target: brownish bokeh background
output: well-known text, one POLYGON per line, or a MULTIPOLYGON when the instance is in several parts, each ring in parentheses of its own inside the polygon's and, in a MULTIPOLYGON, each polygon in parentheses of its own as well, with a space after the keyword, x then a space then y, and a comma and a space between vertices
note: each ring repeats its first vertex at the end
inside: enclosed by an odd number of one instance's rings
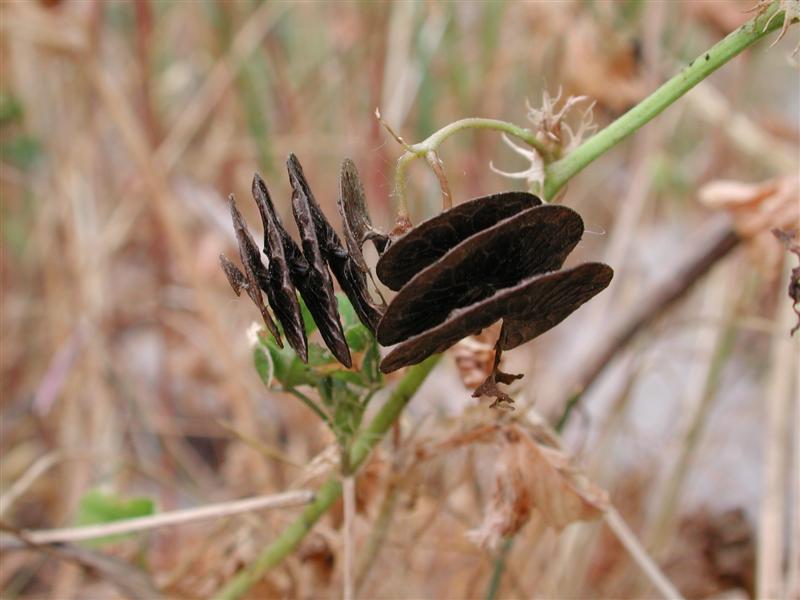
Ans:
MULTIPOLYGON (((683 65, 747 20, 751 2, 373 2, 68 1, 1 3, 0 190, 2 197, 2 522, 34 530, 73 524, 80 498, 96 487, 121 498, 148 496, 162 511, 306 486, 332 437, 300 402, 266 390, 253 367, 246 329, 259 316, 249 301, 235 299, 217 263, 218 253, 236 254, 224 198, 233 192, 250 223, 259 222, 248 192, 254 171, 264 176, 284 217, 289 215, 289 188, 283 161, 296 152, 322 207, 334 218, 339 163, 353 157, 364 179, 373 220, 386 229, 393 223, 392 172, 402 149, 376 121, 374 109, 407 141, 418 141, 457 118, 482 115, 526 125, 526 99, 538 106, 543 92, 591 96, 600 128, 623 113, 683 65)), ((798 34, 790 28, 786 39, 769 49, 770 37, 723 68, 630 139, 595 162, 571 182, 562 202, 582 212, 588 230, 571 261, 605 260, 617 271, 613 286, 559 327, 507 356, 508 368, 527 375, 513 388, 519 407, 555 420, 614 328, 731 224, 726 208, 738 201, 750 203, 736 214, 737 247, 713 263, 706 276, 690 283, 675 307, 652 314, 631 345, 617 349, 566 428, 565 441, 683 593, 691 597, 754 594, 757 554, 769 579, 787 563, 771 553, 777 535, 792 535, 780 517, 792 506, 790 432, 797 438, 797 347, 787 335, 794 321, 785 292, 791 261, 778 242, 758 232, 779 222, 758 212, 769 202, 796 209, 800 80, 790 55, 798 34)), ((451 352, 405 412, 402 430, 370 466, 356 526, 357 547, 363 550, 388 496, 396 500, 383 545, 363 572, 358 595, 365 598, 484 597, 495 556, 465 536, 482 523, 492 491, 492 466, 481 447, 469 447, 415 466, 410 458, 418 442, 443 439, 466 424, 493 422, 497 412, 471 398, 451 352)), ((561 534, 529 524, 508 555, 501 597, 651 597, 654 592, 613 537, 601 524, 575 524, 561 534)), ((206 597, 290 522, 292 510, 274 511, 161 530, 101 546, 102 551, 140 566, 167 596, 206 597)), ((324 520, 296 553, 252 592, 257 597, 338 597, 341 589, 341 538, 336 517, 324 520)), ((111 598, 120 594, 107 578, 37 552, 3 552, 0 585, 4 597, 111 598)), ((494 173, 488 165, 512 172, 526 167, 494 132, 464 132, 444 144, 441 154, 455 201, 523 185, 494 173)), ((421 163, 410 170, 410 199, 415 221, 439 210, 437 179, 421 163)))

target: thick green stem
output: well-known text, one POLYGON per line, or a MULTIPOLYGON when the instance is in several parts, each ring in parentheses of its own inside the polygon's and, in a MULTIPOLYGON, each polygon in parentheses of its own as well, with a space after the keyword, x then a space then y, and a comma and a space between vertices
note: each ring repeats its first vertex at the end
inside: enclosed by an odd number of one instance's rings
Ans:
MULTIPOLYGON (((296 520, 244 570, 239 573, 221 590, 214 596, 218 600, 231 600, 241 598, 271 568, 277 565, 296 548, 314 525, 333 505, 341 497, 342 487, 339 477, 331 477, 322 486, 316 494, 313 502, 307 506, 296 520)), ((356 469, 365 462, 371 450, 391 427, 405 407, 440 359, 440 355, 435 355, 410 368, 368 426, 359 434, 351 448, 349 456, 350 468, 356 469)))
POLYGON ((692 61, 676 75, 665 83, 649 96, 565 157, 547 166, 545 174, 544 197, 551 200, 569 180, 586 166, 654 118, 692 88, 737 55, 769 33, 781 27, 784 19, 783 15, 774 16, 779 6, 775 3, 759 16, 749 21, 692 61))

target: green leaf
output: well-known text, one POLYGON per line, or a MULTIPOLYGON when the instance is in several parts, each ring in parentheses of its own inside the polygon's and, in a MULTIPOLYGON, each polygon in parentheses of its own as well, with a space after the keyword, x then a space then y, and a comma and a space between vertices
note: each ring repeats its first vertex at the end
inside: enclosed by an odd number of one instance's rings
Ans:
POLYGON ((333 419, 332 426, 339 443, 344 446, 349 442, 358 430, 363 416, 364 408, 359 400, 359 396, 351 390, 347 384, 340 380, 332 379, 330 388, 333 410, 333 419))
POLYGON ((317 326, 307 306, 300 295, 298 293, 298 300, 300 307, 301 311, 301 315, 304 323, 305 329, 307 336, 310 336, 313 332, 317 330, 317 326))
POLYGON ((347 344, 353 352, 363 352, 366 348, 373 338, 372 334, 360 321, 355 310, 346 295, 339 293, 336 294, 339 313, 341 318, 347 344))
POLYGON ((337 291, 336 296, 339 312, 342 322, 344 330, 345 329, 360 323, 355 310, 346 295, 337 291))
POLYGON ((325 348, 313 342, 308 344, 308 365, 311 367, 323 367, 331 365, 337 365, 339 364, 335 357, 325 348))
MULTIPOLYGON (((155 506, 152 499, 145 497, 139 497, 124 499, 118 496, 104 493, 98 490, 90 490, 83 495, 79 502, 78 510, 75 521, 76 525, 102 524, 139 517, 152 515, 155 511, 155 506)), ((92 541, 92 545, 103 545, 129 537, 134 534, 103 537, 92 541)))
POLYGON ((20 102, 13 96, 4 92, 0 92, 0 125, 4 125, 8 123, 21 120, 23 113, 23 108, 20 102))
POLYGON ((380 358, 380 354, 377 343, 373 338, 364 355, 361 368, 361 372, 367 380, 374 385, 380 385, 383 381, 383 375, 379 368, 380 358))
POLYGON ((260 346, 254 350, 254 360, 259 374, 266 385, 271 388, 274 377, 285 389, 304 385, 316 386, 318 382, 318 375, 314 373, 310 367, 302 362, 288 345, 281 349, 277 345, 272 337, 262 333, 259 337, 260 346), (265 349, 268 353, 272 363, 272 372, 271 377, 264 379, 270 373, 265 364, 266 356, 259 356, 259 351, 263 354, 265 349), (263 370, 259 370, 259 364, 263 370))
POLYGON ((358 324, 346 328, 344 332, 346 341, 351 350, 355 352, 363 352, 371 342, 373 339, 371 332, 363 325, 359 322, 358 324))
POLYGON ((254 361, 256 369, 261 379, 267 387, 271 387, 273 379, 275 376, 275 366, 272 358, 269 352, 265 352, 262 347, 256 347, 254 350, 254 361))
POLYGON ((24 170, 29 168, 38 159, 42 152, 41 144, 35 138, 25 135, 20 135, 0 144, 0 158, 24 170))

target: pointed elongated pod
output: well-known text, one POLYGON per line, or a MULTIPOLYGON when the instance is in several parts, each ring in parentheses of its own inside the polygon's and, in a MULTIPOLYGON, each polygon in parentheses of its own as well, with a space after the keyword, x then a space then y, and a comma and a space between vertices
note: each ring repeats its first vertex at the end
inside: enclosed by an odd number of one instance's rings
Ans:
POLYGON ((303 252, 307 265, 305 273, 295 271, 293 279, 303 298, 326 344, 338 361, 348 368, 352 366, 352 361, 338 313, 338 305, 334 294, 332 282, 323 257, 321 247, 330 245, 331 241, 326 230, 321 231, 322 239, 318 235, 314 213, 320 211, 306 180, 299 162, 292 153, 287 161, 287 166, 292 192, 292 210, 300 235, 303 252))
POLYGON ((364 190, 354 163, 347 158, 342 164, 339 183, 339 196, 337 204, 343 225, 343 232, 347 249, 344 257, 339 253, 333 252, 328 258, 330 266, 363 324, 374 334, 385 307, 383 303, 377 304, 370 293, 367 278, 371 276, 363 255, 362 249, 364 242, 370 239, 380 253, 388 242, 388 237, 372 226, 366 207, 364 190))
POLYGON ((295 286, 292 281, 290 262, 289 257, 300 255, 300 250, 283 227, 279 216, 276 212, 266 185, 259 175, 255 173, 252 185, 252 193, 259 210, 264 230, 264 254, 268 257, 267 280, 262 284, 262 288, 267 294, 269 303, 277 319, 282 326, 288 342, 303 362, 307 362, 308 346, 305 328, 295 286))
POLYGON ((264 303, 261 291, 261 283, 267 279, 267 272, 260 258, 260 251, 251 236, 244 220, 235 203, 234 196, 230 195, 228 200, 243 269, 242 278, 238 277, 233 269, 238 270, 226 259, 222 262, 222 266, 234 290, 238 289, 244 289, 260 311, 265 324, 274 337, 279 346, 283 347, 280 333, 264 303), (242 283, 246 281, 246 286, 242 283))
POLYGON ((366 241, 371 241, 379 254, 383 254, 389 242, 389 237, 373 226, 366 205, 366 198, 363 186, 356 167, 353 161, 349 159, 342 161, 339 183, 340 192, 337 205, 343 224, 343 230, 348 251, 353 259, 364 273, 370 272, 363 257, 362 247, 366 241))
POLYGON ((366 274, 362 270, 357 261, 342 244, 339 237, 323 213, 316 201, 296 157, 292 154, 289 159, 299 185, 304 191, 304 196, 307 200, 309 212, 313 222, 321 254, 343 291, 350 301, 360 321, 374 333, 383 311, 374 303, 368 289, 366 274))

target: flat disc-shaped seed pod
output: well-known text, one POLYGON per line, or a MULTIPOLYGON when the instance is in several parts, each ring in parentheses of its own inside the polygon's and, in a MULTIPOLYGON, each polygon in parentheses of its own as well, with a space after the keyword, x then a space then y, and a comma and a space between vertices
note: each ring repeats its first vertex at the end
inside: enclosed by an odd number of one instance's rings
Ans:
POLYGON ((444 351, 465 337, 479 332, 500 319, 504 319, 504 325, 509 314, 525 316, 538 325, 533 328, 524 330, 524 321, 515 321, 511 331, 515 338, 534 332, 535 336, 527 337, 526 341, 555 325, 608 285, 612 275, 611 267, 596 263, 588 263, 569 269, 533 276, 512 287, 499 291, 491 297, 467 307, 454 310, 444 322, 397 345, 381 361, 380 368, 382 372, 388 373, 403 367, 419 363, 430 355, 444 351))
POLYGON ((369 293, 365 274, 342 245, 340 239, 317 203, 304 176, 301 165, 294 155, 289 155, 288 164, 293 188, 300 190, 300 195, 307 200, 308 210, 314 225, 320 252, 353 306, 358 317, 370 331, 374 332, 382 313, 373 302, 369 293))
POLYGON ((343 230, 348 251, 350 255, 364 273, 368 273, 368 267, 364 259, 362 249, 363 245, 366 241, 371 240, 379 254, 383 253, 389 241, 389 237, 373 227, 366 205, 366 198, 361 180, 355 165, 351 159, 345 159, 341 165, 340 180, 340 193, 338 201, 338 208, 343 224, 343 230))
MULTIPOLYGON (((229 204, 243 268, 243 273, 247 286, 242 286, 241 281, 234 282, 229 276, 229 280, 232 286, 237 285, 245 288, 249 296, 256 305, 260 312, 264 322, 280 347, 283 347, 280 334, 265 305, 261 293, 260 284, 267 276, 267 272, 260 258, 260 251, 251 236, 241 214, 236 206, 233 194, 229 198, 229 204)), ((230 271, 223 262, 223 267, 227 275, 230 271)))
POLYGON ((512 287, 528 277, 560 268, 566 257, 579 241, 583 232, 583 221, 576 212, 564 206, 546 205, 527 209, 494 225, 464 240, 437 261, 412 278, 400 291, 389 305, 378 327, 377 339, 384 346, 391 345, 435 327, 444 321, 452 310, 468 306, 490 297, 499 290, 512 287))
POLYGON ((503 321, 499 342, 500 347, 504 350, 510 350, 540 335, 561 322, 578 308, 608 286, 613 276, 613 269, 604 263, 585 263, 574 268, 556 273, 552 276, 545 276, 540 283, 525 296, 517 296, 509 302, 507 314, 503 321))
POLYGON ((376 272, 380 280, 392 290, 398 290, 418 273, 444 255, 451 249, 469 237, 496 224, 522 211, 543 204, 539 198, 526 192, 505 192, 477 198, 464 202, 421 223, 391 245, 381 257, 376 266, 376 272))
POLYGON ((287 163, 292 191, 292 208, 302 242, 303 253, 308 264, 306 273, 294 280, 326 344, 338 361, 349 368, 353 365, 338 313, 338 308, 331 279, 321 252, 321 242, 318 238, 316 224, 312 212, 316 206, 316 202, 312 202, 311 193, 296 157, 291 154, 287 163))
POLYGON ((265 183, 257 173, 252 181, 252 193, 259 210, 264 230, 264 252, 269 260, 267 281, 262 283, 262 289, 266 291, 269 302, 277 319, 282 326, 288 342, 303 362, 307 362, 308 352, 307 339, 301 311, 292 279, 290 266, 286 256, 285 245, 295 245, 284 229, 275 209, 265 183))

